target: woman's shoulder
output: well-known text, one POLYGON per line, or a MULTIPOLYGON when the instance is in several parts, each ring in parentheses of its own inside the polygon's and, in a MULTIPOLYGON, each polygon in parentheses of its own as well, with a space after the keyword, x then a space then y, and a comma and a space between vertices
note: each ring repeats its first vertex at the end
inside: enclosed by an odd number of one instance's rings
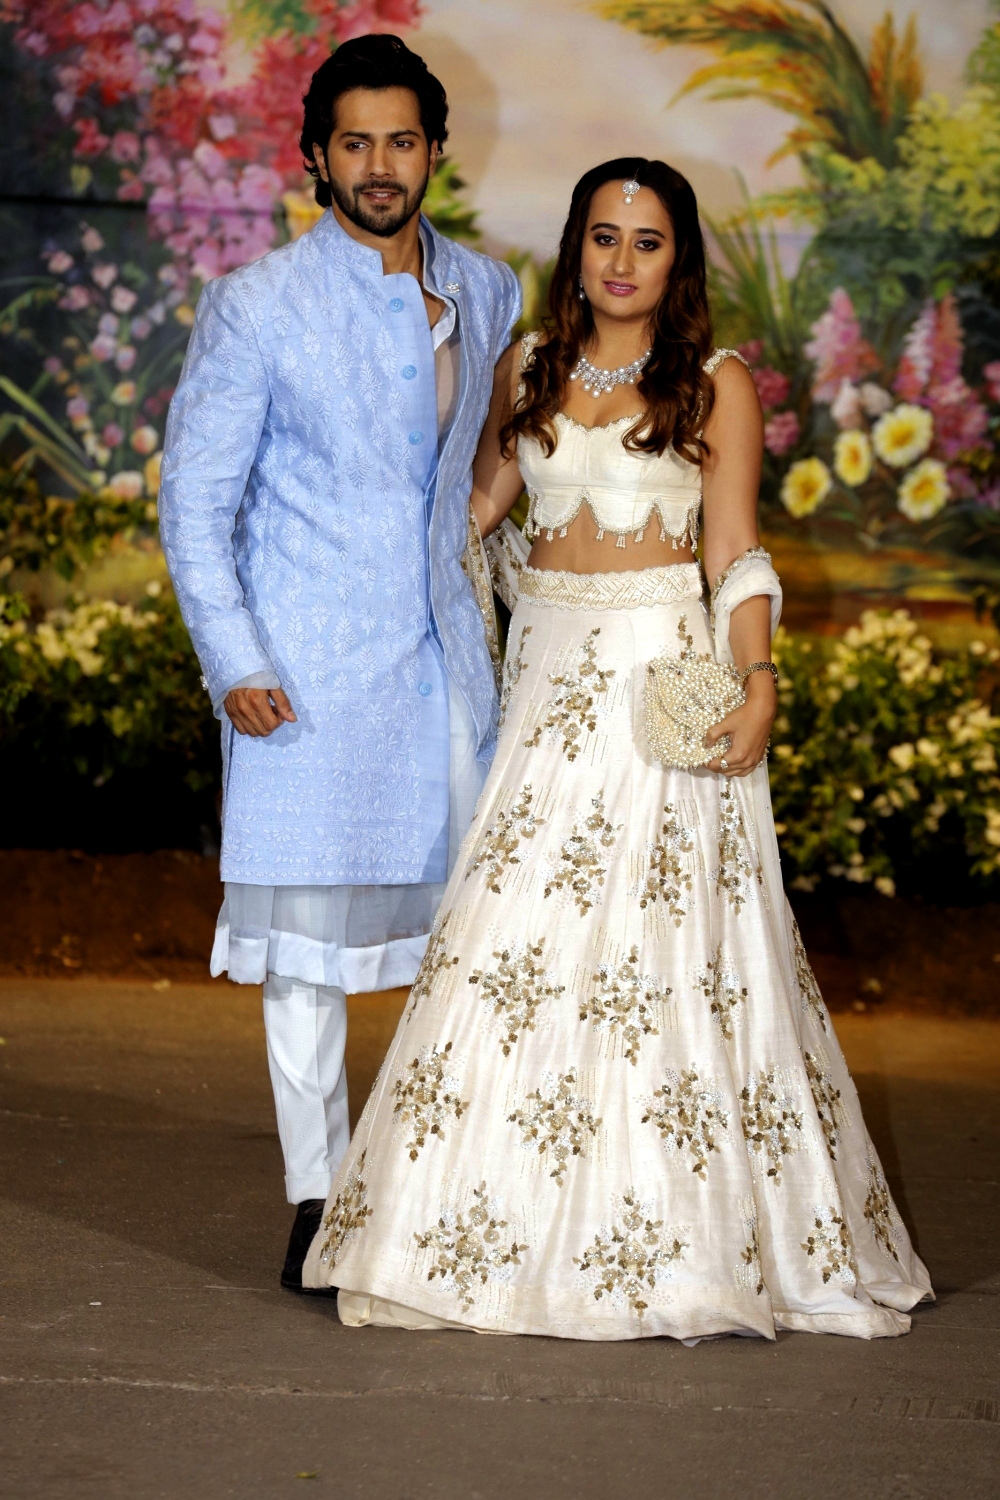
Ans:
POLYGON ((714 376, 728 360, 736 360, 749 371, 750 365, 744 356, 737 349, 723 348, 718 348, 713 350, 709 357, 705 362, 703 368, 706 374, 714 376))

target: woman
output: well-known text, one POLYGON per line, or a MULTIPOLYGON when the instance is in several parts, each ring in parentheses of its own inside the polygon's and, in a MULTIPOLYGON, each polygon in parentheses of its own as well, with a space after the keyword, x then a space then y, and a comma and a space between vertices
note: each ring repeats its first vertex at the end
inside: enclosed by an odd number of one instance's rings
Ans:
POLYGON ((932 1292, 893 1203, 782 889, 763 757, 777 701, 769 647, 781 593, 755 530, 763 420, 752 379, 737 355, 712 351, 702 240, 691 186, 664 163, 626 158, 591 170, 576 187, 552 285, 552 327, 502 357, 474 474, 473 509, 483 536, 495 531, 526 486, 532 548, 525 567, 509 521, 494 552, 513 598, 497 754, 404 1015, 330 1198, 304 1273, 307 1285, 338 1285, 342 1321, 609 1340, 665 1334, 688 1340, 729 1332, 774 1337, 776 1327, 876 1337, 906 1332, 909 1308, 932 1292), (694 550, 703 509, 705 571, 713 584, 715 651, 742 675, 746 700, 711 729, 701 767, 682 770, 654 754, 658 685, 714 651, 694 550))

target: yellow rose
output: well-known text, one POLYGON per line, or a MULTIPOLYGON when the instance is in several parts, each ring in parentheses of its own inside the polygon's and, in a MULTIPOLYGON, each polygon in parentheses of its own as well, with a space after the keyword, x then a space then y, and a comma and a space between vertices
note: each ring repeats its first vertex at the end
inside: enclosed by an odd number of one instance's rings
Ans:
POLYGON ((901 404, 878 419, 872 433, 872 439, 876 453, 885 462, 893 467, 904 468, 922 455, 930 445, 933 435, 933 421, 930 413, 924 408, 908 404, 901 404))
POLYGON ((192 327, 194 322, 195 315, 194 310, 188 303, 182 303, 174 309, 174 317, 176 321, 184 327, 192 327))
POLYGON ((790 514, 797 519, 812 514, 826 497, 832 485, 832 476, 824 463, 815 456, 795 462, 787 472, 781 488, 781 500, 790 514))
POLYGON ((107 487, 113 496, 119 500, 132 501, 138 499, 143 491, 143 477, 138 471, 130 470, 124 470, 113 476, 107 487))
POLYGON ((136 400, 137 388, 134 381, 127 380, 118 383, 112 390, 110 394, 111 401, 117 405, 130 405, 136 400))
POLYGON ((840 433, 836 440, 834 450, 834 469, 839 479, 846 484, 853 487, 863 484, 869 477, 872 467, 872 448, 867 434, 861 430, 847 430, 840 433))
POLYGON ((911 470, 901 482, 897 496, 897 508, 912 521, 920 521, 930 519, 942 509, 950 497, 950 489, 944 464, 934 459, 925 459, 911 470))
POLYGON ((147 460, 143 468, 146 490, 149 495, 155 498, 158 493, 160 481, 160 473, 162 457, 162 451, 157 451, 147 460))
POLYGON ((134 450, 141 455, 149 455, 158 447, 159 435, 156 428, 147 424, 135 429, 131 435, 130 442, 134 450))

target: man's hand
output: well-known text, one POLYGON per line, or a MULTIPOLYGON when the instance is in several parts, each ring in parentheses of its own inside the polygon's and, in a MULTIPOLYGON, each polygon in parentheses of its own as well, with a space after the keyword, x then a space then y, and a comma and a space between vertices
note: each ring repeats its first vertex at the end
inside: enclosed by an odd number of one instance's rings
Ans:
POLYGON ((240 688, 231 690, 224 700, 225 711, 233 725, 239 733, 256 737, 267 737, 284 722, 296 723, 296 716, 285 693, 279 688, 240 688))

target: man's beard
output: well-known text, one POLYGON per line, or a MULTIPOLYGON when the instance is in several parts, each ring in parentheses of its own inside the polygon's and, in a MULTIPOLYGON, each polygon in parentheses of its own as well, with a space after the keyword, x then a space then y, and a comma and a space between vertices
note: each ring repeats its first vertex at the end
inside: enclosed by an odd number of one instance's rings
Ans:
POLYGON ((342 213, 352 222, 365 231, 379 237, 390 237, 397 233, 418 211, 426 191, 429 179, 427 175, 413 194, 408 194, 404 185, 396 180, 366 182, 347 190, 330 177, 331 195, 342 213), (365 204, 362 193, 373 188, 396 192, 402 195, 398 206, 375 210, 365 204))

